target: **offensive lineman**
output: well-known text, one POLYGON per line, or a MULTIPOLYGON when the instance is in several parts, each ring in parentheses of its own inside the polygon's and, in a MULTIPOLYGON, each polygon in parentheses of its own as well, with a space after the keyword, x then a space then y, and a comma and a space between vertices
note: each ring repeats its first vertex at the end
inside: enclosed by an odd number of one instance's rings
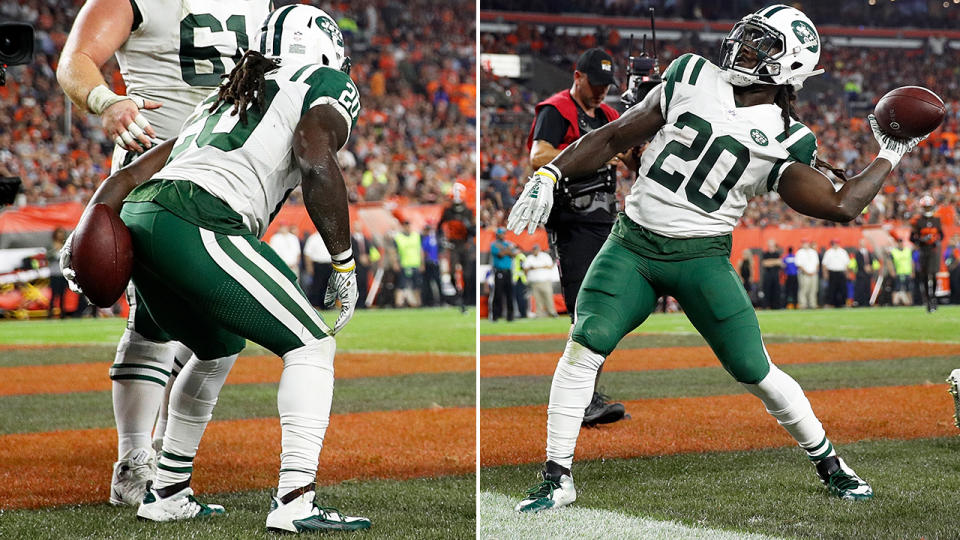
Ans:
POLYGON ((294 4, 272 12, 261 28, 253 50, 246 53, 218 91, 207 97, 187 120, 176 142, 168 141, 107 180, 89 204, 106 203, 118 210, 130 230, 135 254, 133 277, 142 298, 142 307, 164 332, 188 345, 200 361, 189 363, 181 372, 171 392, 169 421, 164 437, 157 478, 138 507, 138 518, 165 521, 223 514, 223 506, 202 504, 194 498, 190 486, 193 457, 232 362, 249 338, 282 357, 284 365, 277 395, 282 432, 282 450, 278 489, 266 521, 268 530, 291 532, 368 529, 371 521, 316 506, 314 499, 318 458, 329 419, 333 388, 334 335, 351 319, 358 295, 352 252, 346 189, 335 154, 345 144, 360 112, 360 104, 337 23, 320 9, 294 4), (259 239, 289 194, 301 182, 305 207, 332 254, 334 271, 326 297, 341 301, 341 312, 333 329, 327 326, 296 284, 296 277, 269 246, 259 239))
POLYGON ((762 341, 757 318, 729 260, 732 230, 751 197, 775 190, 790 207, 808 216, 835 221, 851 221, 869 203, 899 159, 922 139, 897 140, 880 131, 872 115, 869 122, 881 148, 876 159, 838 191, 817 169, 815 134, 794 117, 791 104, 805 79, 816 74, 821 42, 812 22, 798 9, 775 4, 742 18, 723 41, 719 68, 702 57, 687 53, 670 63, 661 86, 617 120, 581 138, 532 176, 510 214, 508 228, 533 232, 549 215, 555 181, 593 170, 618 153, 651 136, 655 137, 642 155, 639 174, 613 231, 588 271, 576 307, 576 322, 553 377, 547 423, 547 459, 540 483, 515 507, 518 512, 533 512, 568 505, 577 498, 570 469, 584 408, 591 398, 595 373, 623 336, 646 320, 660 294, 673 295, 729 373, 759 400, 807 453, 830 493, 845 500, 871 499, 873 489, 838 457, 798 383, 772 363, 762 341))
MULTIPOLYGON (((188 115, 220 82, 221 76, 231 70, 270 11, 270 0, 234 2, 171 0, 156 1, 130 0, 90 0, 83 5, 66 43, 57 68, 58 81, 76 106, 100 116, 105 134, 116 143, 110 172, 115 172, 152 146, 151 138, 175 139, 188 115), (128 91, 126 97, 114 94, 105 82, 99 69, 115 54, 128 91)), ((114 464, 109 501, 115 505, 138 505, 156 469, 156 457, 166 424, 166 403, 174 379, 193 354, 179 342, 146 340, 151 322, 137 307, 137 294, 132 284, 127 293, 131 312, 110 371, 115 419, 118 433, 118 461, 114 464), (151 446, 151 430, 158 421, 151 446)))

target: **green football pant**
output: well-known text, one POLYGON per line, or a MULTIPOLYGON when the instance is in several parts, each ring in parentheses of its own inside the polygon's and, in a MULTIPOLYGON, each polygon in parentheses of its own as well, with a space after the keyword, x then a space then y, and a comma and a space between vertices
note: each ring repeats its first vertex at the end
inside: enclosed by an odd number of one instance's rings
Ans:
POLYGON ((246 339, 256 342, 280 356, 309 342, 326 337, 329 330, 297 284, 295 276, 269 246, 252 235, 225 235, 205 229, 184 220, 154 202, 125 203, 121 215, 131 234, 135 259, 132 277, 140 295, 139 316, 148 315, 157 325, 146 338, 158 341, 175 339, 185 344, 202 360, 220 358, 237 353, 244 348, 246 339))
POLYGON ((606 357, 610 354, 625 335, 642 324, 654 309, 658 298, 664 295, 674 296, 689 319, 711 347, 727 371, 739 382, 753 384, 762 380, 769 371, 768 357, 761 338, 758 320, 739 278, 727 258, 722 256, 701 257, 674 261, 658 260, 641 255, 612 239, 608 239, 589 268, 577 300, 572 340, 606 357))

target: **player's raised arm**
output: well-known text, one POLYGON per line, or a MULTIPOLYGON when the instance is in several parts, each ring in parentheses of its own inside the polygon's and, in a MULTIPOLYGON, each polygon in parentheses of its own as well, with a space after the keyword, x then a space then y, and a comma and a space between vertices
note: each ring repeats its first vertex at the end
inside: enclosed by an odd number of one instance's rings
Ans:
POLYGON ((72 102, 82 109, 100 115, 105 134, 112 140, 132 151, 138 152, 151 146, 149 139, 156 136, 155 131, 139 112, 140 108, 153 109, 162 106, 158 102, 127 96, 118 96, 111 91, 100 70, 110 57, 125 43, 136 23, 133 5, 129 0, 90 0, 83 5, 67 39, 57 67, 57 80, 72 102))
POLYGON ((587 134, 568 146, 548 164, 540 167, 528 181, 508 217, 507 228, 519 234, 526 228, 531 235, 538 225, 546 222, 553 204, 553 189, 559 179, 566 176, 576 177, 595 171, 616 156, 652 137, 665 123, 660 102, 662 93, 656 88, 648 93, 645 99, 617 119, 587 134))
POLYGON ((294 132, 293 150, 302 176, 302 188, 305 207, 332 257, 334 270, 325 298, 325 303, 331 304, 335 296, 341 303, 341 310, 332 333, 338 332, 351 318, 359 295, 355 273, 355 264, 351 248, 348 194, 336 155, 337 151, 346 142, 349 132, 343 116, 331 105, 318 105, 311 108, 300 120, 294 132))
POLYGON ((861 213, 878 192, 885 178, 899 162, 900 158, 915 147, 925 136, 906 140, 894 138, 882 132, 879 128, 874 117, 870 114, 869 121, 875 137, 880 145, 880 151, 876 159, 859 174, 847 180, 840 190, 835 190, 830 180, 816 169, 801 163, 793 163, 784 171, 779 182, 778 192, 786 204, 800 213, 817 218, 840 222, 849 222, 861 213))

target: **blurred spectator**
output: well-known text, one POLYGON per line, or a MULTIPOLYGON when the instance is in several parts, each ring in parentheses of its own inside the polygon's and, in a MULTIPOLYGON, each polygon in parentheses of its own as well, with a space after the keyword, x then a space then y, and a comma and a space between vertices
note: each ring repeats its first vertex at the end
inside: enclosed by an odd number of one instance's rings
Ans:
POLYGON ((439 261, 440 247, 437 233, 432 224, 427 223, 421 235, 421 242, 424 259, 424 269, 422 293, 423 305, 428 306, 438 306, 443 304, 443 289, 439 261))
POLYGON ((745 290, 750 298, 753 299, 752 275, 753 259, 753 255, 751 249, 745 249, 743 252, 741 261, 739 267, 739 273, 745 290))
POLYGON ((914 271, 912 247, 904 245, 904 241, 902 237, 897 237, 897 246, 890 249, 890 253, 893 263, 893 267, 896 283, 892 301, 893 305, 912 305, 912 300, 911 287, 913 279, 914 271))
POLYGON ((281 259, 299 279, 299 270, 301 254, 301 246, 300 241, 295 232, 296 228, 287 224, 280 224, 277 230, 271 237, 268 243, 281 259))
POLYGON ((960 304, 960 235, 954 235, 950 242, 944 251, 944 261, 949 272, 950 296, 950 303, 954 305, 960 304))
POLYGON ((799 284, 798 283, 798 269, 796 263, 796 259, 793 246, 787 247, 787 253, 782 260, 785 277, 785 288, 784 299, 787 309, 795 309, 797 304, 799 284))
POLYGON ((358 286, 359 299, 357 307, 362 309, 366 307, 366 300, 368 295, 369 273, 372 263, 370 255, 371 249, 375 250, 370 243, 364 233, 363 221, 358 220, 353 223, 351 235, 351 245, 355 257, 358 286))
POLYGON ((856 268, 854 288, 854 305, 858 307, 865 307, 870 305, 870 301, 872 280, 879 264, 872 252, 866 239, 860 239, 859 248, 855 254, 854 258, 856 268))
POLYGON ((518 318, 527 318, 528 314, 527 283, 527 276, 523 265, 526 258, 526 256, 521 250, 517 249, 513 259, 512 269, 513 289, 513 296, 517 311, 518 318))
POLYGON ((395 292, 395 307, 419 307, 421 303, 421 292, 423 268, 423 254, 420 234, 413 231, 409 220, 403 220, 402 225, 402 230, 394 234, 394 241, 397 255, 394 269, 397 274, 397 282, 395 292))
MULTIPOLYGON (((308 278, 309 284, 305 283, 307 290, 308 298, 314 307, 324 307, 324 301, 329 279, 333 271, 332 258, 319 232, 315 232, 307 238, 303 248, 304 269, 308 278)), ((358 272, 358 281, 360 280, 358 272)))
POLYGON ((539 244, 534 244, 530 255, 524 260, 523 265, 535 305, 537 317, 557 317, 553 296, 553 275, 554 261, 548 253, 541 251, 539 244))
POLYGON ((67 287, 67 280, 63 275, 59 265, 60 252, 64 245, 67 237, 67 233, 65 229, 61 227, 57 227, 53 233, 51 244, 47 251, 46 257, 47 261, 47 266, 50 270, 50 278, 51 296, 49 304, 47 317, 52 318, 54 314, 54 303, 58 308, 59 318, 64 318, 66 314, 64 302, 64 298, 67 287))
POLYGON ((839 241, 835 239, 830 241, 830 248, 823 254, 822 263, 824 277, 827 281, 827 295, 826 303, 836 308, 845 306, 847 295, 847 271, 850 264, 850 257, 847 251, 839 245, 839 241))
POLYGON ((799 309, 817 308, 818 304, 817 298, 819 289, 819 273, 820 259, 817 251, 813 248, 808 240, 804 239, 801 248, 796 252, 795 262, 798 268, 798 305, 799 309))
POLYGON ((506 318, 509 323, 514 319, 513 284, 512 274, 513 258, 517 250, 513 244, 505 239, 506 230, 501 227, 496 230, 496 239, 491 246, 491 253, 494 276, 494 283, 492 307, 490 314, 490 319, 495 322, 504 314, 506 308, 506 318))
POLYGON ((783 261, 781 260, 782 252, 776 243, 774 239, 769 239, 767 250, 762 253, 761 260, 762 271, 761 272, 763 299, 762 306, 769 309, 781 309, 781 296, 780 272, 784 265, 783 261))

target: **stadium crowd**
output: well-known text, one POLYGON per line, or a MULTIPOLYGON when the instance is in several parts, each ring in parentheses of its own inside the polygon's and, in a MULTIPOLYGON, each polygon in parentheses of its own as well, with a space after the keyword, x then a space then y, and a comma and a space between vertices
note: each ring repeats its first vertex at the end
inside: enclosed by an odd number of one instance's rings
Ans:
MULTIPOLYGON (((654 7, 659 17, 689 20, 728 20, 733 16, 752 12, 775 3, 767 0, 647 0, 640 2, 633 0, 606 0, 602 2, 590 0, 480 0, 481 10, 516 11, 550 13, 588 13, 595 16, 620 16, 644 18, 648 16, 648 8, 654 7)), ((905 27, 954 29, 960 26, 960 7, 951 2, 946 5, 924 0, 865 0, 861 2, 837 2, 829 0, 809 0, 802 2, 784 2, 800 8, 819 25, 833 25, 900 28, 905 27)))
MULTIPOLYGON (((353 65, 352 77, 360 90, 363 107, 356 132, 340 155, 352 202, 392 201, 398 204, 437 202, 446 198, 457 180, 472 180, 475 168, 475 86, 474 19, 461 15, 473 9, 473 3, 457 0, 437 9, 429 0, 400 3, 377 0, 361 0, 352 2, 322 2, 319 7, 336 16, 343 30, 353 65)), ((56 62, 82 1, 24 0, 0 4, 0 20, 32 23, 36 30, 36 56, 33 64, 9 68, 6 86, 0 88, 0 175, 21 177, 24 185, 18 205, 71 201, 85 202, 108 173, 113 143, 104 137, 97 117, 65 109, 68 102, 55 79, 56 62)), ((120 75, 114 59, 103 70, 117 93, 123 93, 120 75)), ((293 193, 290 202, 299 202, 298 193, 293 193)))

